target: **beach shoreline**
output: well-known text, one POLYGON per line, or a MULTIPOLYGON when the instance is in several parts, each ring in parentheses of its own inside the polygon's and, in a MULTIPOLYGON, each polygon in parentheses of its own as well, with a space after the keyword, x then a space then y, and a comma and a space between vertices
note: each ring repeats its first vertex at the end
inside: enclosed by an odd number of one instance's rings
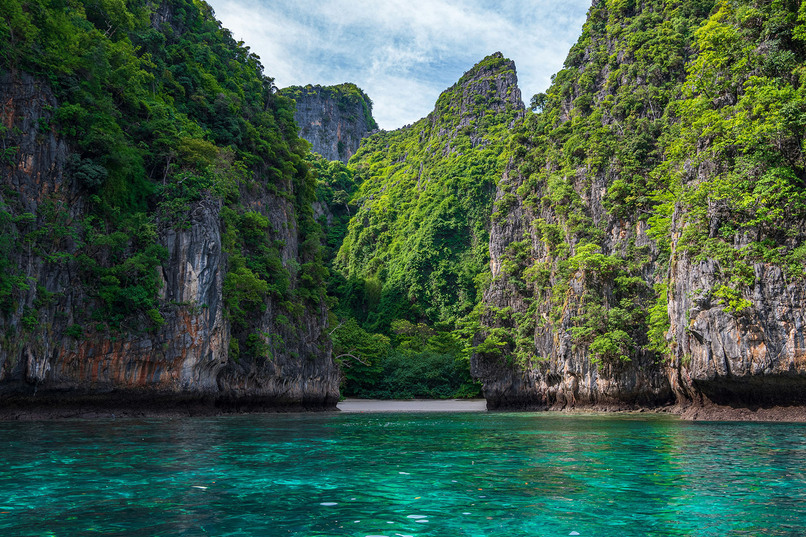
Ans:
POLYGON ((426 412, 487 412, 487 402, 483 399, 461 399, 439 400, 425 399, 403 400, 389 400, 367 399, 347 398, 337 403, 337 409, 342 412, 349 413, 409 412, 413 413, 426 412))

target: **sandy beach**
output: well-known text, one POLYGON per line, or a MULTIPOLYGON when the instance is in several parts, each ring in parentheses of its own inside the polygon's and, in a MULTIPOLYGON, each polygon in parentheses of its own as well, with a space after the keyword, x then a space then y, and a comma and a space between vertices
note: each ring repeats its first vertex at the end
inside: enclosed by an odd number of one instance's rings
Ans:
POLYGON ((338 403, 337 408, 343 412, 356 413, 391 412, 486 412, 486 403, 485 399, 461 400, 457 399, 451 400, 384 400, 362 399, 346 399, 338 403))

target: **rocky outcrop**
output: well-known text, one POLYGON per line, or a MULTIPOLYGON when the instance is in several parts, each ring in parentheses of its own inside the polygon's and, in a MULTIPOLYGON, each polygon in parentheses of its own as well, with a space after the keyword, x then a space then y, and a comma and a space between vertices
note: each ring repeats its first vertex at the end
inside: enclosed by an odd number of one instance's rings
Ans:
POLYGON ((300 129, 299 136, 312 144, 312 151, 321 155, 328 160, 339 160, 346 163, 359 147, 361 140, 378 128, 372 116, 372 103, 368 96, 354 84, 346 83, 335 86, 294 86, 282 89, 280 93, 294 99, 296 103, 295 119, 300 129))
POLYGON ((680 401, 737 406, 806 405, 806 349, 804 341, 804 304, 806 289, 802 282, 790 282, 779 266, 757 263, 753 266, 755 282, 746 294, 750 304, 739 312, 732 311, 720 300, 713 297, 713 291, 724 283, 718 262, 713 260, 697 261, 682 253, 672 264, 669 309, 671 324, 668 336, 673 343, 674 360, 669 368, 669 377, 680 401))
MULTIPOLYGON (((222 200, 207 197, 191 205, 183 226, 162 222, 157 226, 157 241, 168 253, 158 269, 160 285, 158 314, 164 322, 156 327, 134 322, 111 332, 93 313, 98 302, 83 278, 81 249, 86 247, 81 223, 89 217, 87 196, 70 164, 71 148, 50 126, 59 105, 48 86, 31 75, 6 73, 0 80, 3 157, 0 187, 0 226, 4 240, 0 241, 0 261, 5 274, 0 319, 0 408, 4 412, 41 406, 111 408, 132 412, 170 411, 187 407, 206 412, 222 409, 333 408, 338 398, 338 370, 331 357, 324 303, 300 313, 294 326, 279 314, 279 304, 270 301, 255 325, 262 335, 282 334, 273 339, 272 360, 244 359, 237 363, 229 354, 232 327, 223 300, 223 284, 230 259, 222 246, 222 200)), ((285 196, 255 194, 255 189, 244 188, 240 198, 252 209, 269 218, 274 240, 283 242, 283 263, 298 267, 299 251, 294 206, 285 196)))
POLYGON ((504 58, 501 52, 495 52, 484 59, 463 75, 457 83, 440 95, 434 110, 428 117, 436 136, 448 139, 447 152, 451 152, 449 139, 463 133, 469 134, 471 138, 471 145, 476 148, 483 140, 483 135, 486 131, 485 118, 492 124, 498 123, 502 115, 511 114, 510 127, 524 115, 524 108, 520 91, 514 61, 504 58))

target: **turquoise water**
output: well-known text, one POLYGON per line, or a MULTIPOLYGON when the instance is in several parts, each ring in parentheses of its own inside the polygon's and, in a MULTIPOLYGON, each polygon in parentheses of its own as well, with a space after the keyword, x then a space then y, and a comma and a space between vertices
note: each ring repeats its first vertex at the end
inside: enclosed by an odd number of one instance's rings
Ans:
POLYGON ((793 424, 689 423, 665 416, 586 416, 539 413, 379 414, 330 414, 232 416, 211 418, 0 423, 0 536, 156 535, 277 536, 572 536, 711 536, 806 535, 806 426, 793 424))

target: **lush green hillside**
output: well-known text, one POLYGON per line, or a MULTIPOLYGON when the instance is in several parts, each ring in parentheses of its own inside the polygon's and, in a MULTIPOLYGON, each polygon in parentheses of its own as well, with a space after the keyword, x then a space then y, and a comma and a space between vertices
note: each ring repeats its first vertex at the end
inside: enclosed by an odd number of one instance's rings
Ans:
POLYGON ((369 367, 347 357, 348 379, 361 385, 361 389, 348 383, 347 390, 370 391, 376 395, 413 395, 450 396, 456 393, 472 393, 467 364, 473 310, 479 303, 489 269, 489 222, 495 185, 507 163, 506 141, 510 127, 523 113, 512 62, 497 54, 483 60, 440 96, 431 115, 399 130, 374 134, 364 141, 346 170, 324 172, 324 184, 336 185, 335 176, 342 181, 325 194, 337 223, 329 228, 332 248, 343 238, 334 261, 329 290, 338 300, 334 311, 348 323, 336 332, 337 351, 358 355, 359 339, 374 349, 369 367), (438 388, 418 389, 413 386, 428 376, 441 378, 431 383, 438 388), (345 234, 341 229, 345 218, 350 218, 345 234))
POLYGON ((363 292, 349 295, 347 304, 355 315, 377 330, 387 331, 395 318, 453 325, 479 302, 478 277, 488 270, 488 228, 495 182, 502 173, 508 157, 505 148, 509 125, 523 112, 512 92, 517 91, 512 63, 499 55, 489 57, 465 74, 459 82, 440 96, 433 113, 412 125, 395 131, 379 133, 366 140, 350 164, 356 171, 356 181, 361 184, 353 199, 357 209, 336 260, 336 267, 350 287, 363 287, 363 292), (502 95, 494 84, 508 73, 513 75, 502 95))

